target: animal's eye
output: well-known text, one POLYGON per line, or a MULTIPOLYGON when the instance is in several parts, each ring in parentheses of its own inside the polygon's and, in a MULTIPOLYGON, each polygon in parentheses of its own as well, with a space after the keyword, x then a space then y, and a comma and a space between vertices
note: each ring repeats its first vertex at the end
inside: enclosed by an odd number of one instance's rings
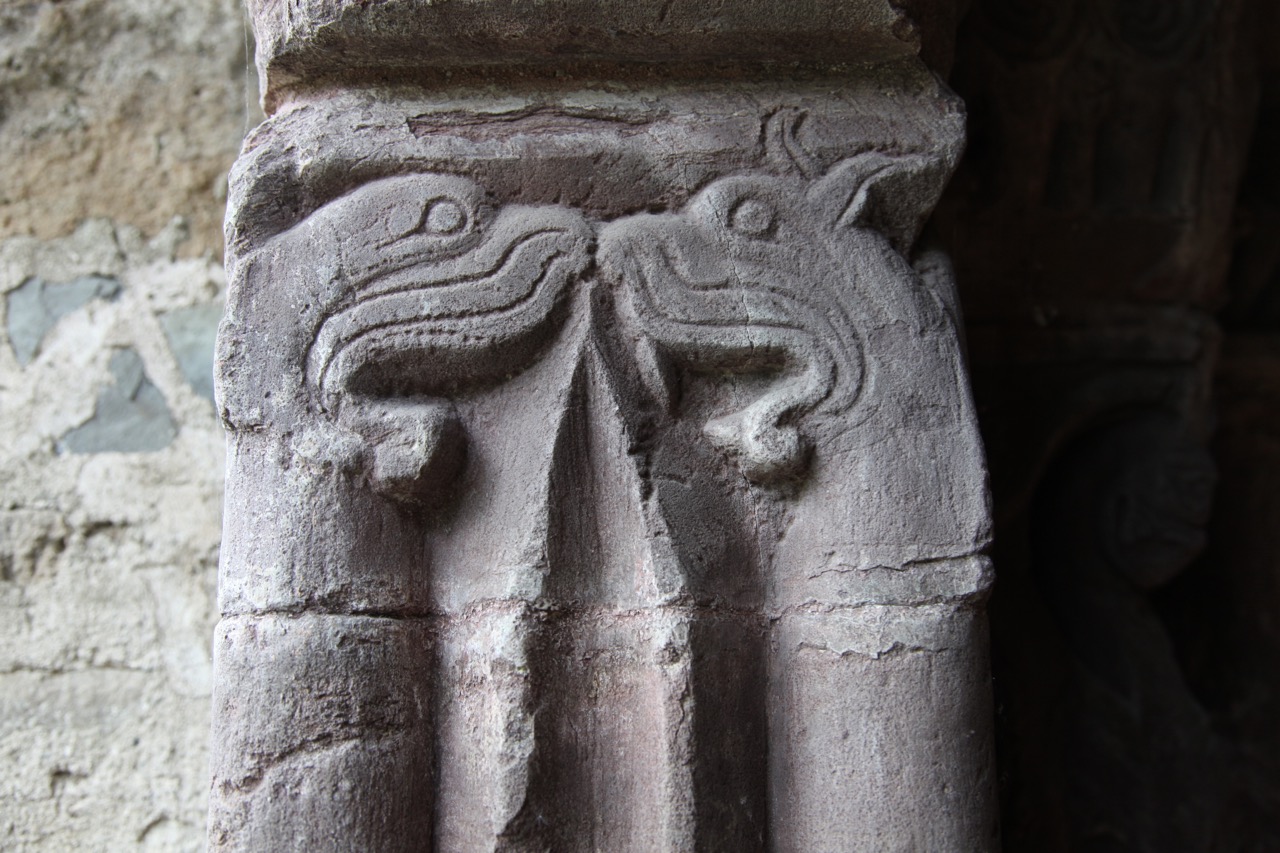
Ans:
POLYGON ((468 218, 466 210, 457 202, 448 198, 437 198, 428 203, 423 219, 423 230, 428 233, 444 235, 454 234, 463 229, 467 222, 468 218))
POLYGON ((773 230, 775 223, 775 214, 771 206, 757 199, 747 198, 738 202, 730 211, 729 224, 731 229, 746 236, 759 238, 767 235, 773 230))

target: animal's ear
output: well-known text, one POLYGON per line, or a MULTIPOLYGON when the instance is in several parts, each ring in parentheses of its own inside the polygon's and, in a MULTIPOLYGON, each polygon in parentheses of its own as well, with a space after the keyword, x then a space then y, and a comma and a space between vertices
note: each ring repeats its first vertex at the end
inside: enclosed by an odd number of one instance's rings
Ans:
POLYGON ((934 208, 944 188, 949 171, 942 160, 916 155, 889 155, 877 152, 864 152, 839 163, 813 184, 808 194, 810 201, 833 227, 863 227, 882 232, 900 253, 907 254, 914 243, 930 211, 934 208))

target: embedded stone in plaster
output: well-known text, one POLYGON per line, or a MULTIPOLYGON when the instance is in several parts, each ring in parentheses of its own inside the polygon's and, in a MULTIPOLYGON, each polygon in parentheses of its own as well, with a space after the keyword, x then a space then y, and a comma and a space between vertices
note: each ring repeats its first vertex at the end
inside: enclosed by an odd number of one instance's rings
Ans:
POLYGON ((28 277, 21 286, 9 292, 7 300, 7 328, 10 344, 20 364, 28 365, 38 353, 43 339, 61 318, 84 306, 93 299, 114 299, 120 294, 120 284, 115 278, 101 275, 85 275, 64 283, 49 283, 37 276, 28 277))
POLYGON ((160 315, 159 319, 170 348, 176 359, 183 375, 196 392, 212 401, 214 397, 213 382, 213 362, 216 333, 223 309, 221 302, 176 309, 160 315))
POLYGON ((58 444, 60 450, 73 453, 128 452, 144 452, 160 450, 169 445, 178 434, 175 422, 161 393, 146 375, 143 362, 135 349, 125 347, 112 354, 109 368, 114 380, 100 390, 93 415, 89 420, 65 434, 58 444))

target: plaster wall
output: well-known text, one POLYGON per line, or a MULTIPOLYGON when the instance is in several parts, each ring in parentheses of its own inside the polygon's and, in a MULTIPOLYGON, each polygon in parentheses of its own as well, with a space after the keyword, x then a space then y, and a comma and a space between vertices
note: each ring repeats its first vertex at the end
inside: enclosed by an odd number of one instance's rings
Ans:
POLYGON ((220 261, 226 174, 245 129, 259 120, 238 0, 37 0, 0 6, 0 850, 201 850, 206 805, 211 639, 224 460, 223 435, 212 401, 210 357, 225 285, 220 261))

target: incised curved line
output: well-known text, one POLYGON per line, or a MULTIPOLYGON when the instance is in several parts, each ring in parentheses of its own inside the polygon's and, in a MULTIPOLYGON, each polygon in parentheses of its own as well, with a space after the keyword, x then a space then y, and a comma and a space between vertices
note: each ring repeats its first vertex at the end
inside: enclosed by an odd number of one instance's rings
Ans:
MULTIPOLYGON (((354 280, 351 285, 352 295, 335 307, 337 314, 365 300, 383 296, 441 286, 452 286, 480 282, 496 276, 509 262, 512 254, 539 237, 551 235, 571 235, 571 231, 565 228, 545 228, 524 234, 517 240, 507 245, 488 267, 458 276, 426 281, 415 279, 401 286, 388 289, 367 290, 370 284, 399 277, 401 272, 423 266, 422 262, 411 260, 403 264, 354 280)), ((472 248, 469 252, 453 256, 443 261, 436 261, 428 265, 436 267, 454 263, 468 255, 474 256, 481 254, 484 248, 496 241, 490 240, 472 248)))
MULTIPOLYGON (((400 302, 416 294, 432 292, 442 288, 469 290, 471 296, 501 295, 502 291, 496 290, 491 294, 482 293, 477 286, 505 278, 518 282, 520 277, 509 269, 522 261, 519 255, 541 239, 550 237, 559 243, 566 238, 576 239, 571 229, 542 229, 528 234, 505 248, 493 264, 479 271, 459 276, 447 276, 434 280, 417 280, 389 290, 357 291, 338 312, 331 315, 322 323, 307 351, 308 374, 314 386, 322 390, 327 385, 329 369, 340 353, 357 340, 382 328, 428 321, 465 321, 470 318, 509 316, 510 310, 532 301, 542 291, 557 261, 572 259, 574 249, 553 245, 549 253, 538 259, 538 274, 530 277, 529 283, 503 301, 486 304, 481 300, 469 300, 479 303, 459 311, 450 311, 445 304, 439 314, 398 318, 359 329, 353 334, 343 327, 349 324, 359 327, 357 317, 364 312, 377 311, 377 303, 400 302)), ((572 276, 571 269, 553 289, 552 302, 572 276)))
POLYGON ((804 373, 808 378, 805 389, 779 389, 793 400, 787 408, 812 410, 834 394, 841 398, 831 408, 835 411, 844 411, 855 402, 861 389, 863 368, 860 343, 853 323, 839 297, 832 307, 846 328, 840 329, 828 313, 820 312, 792 291, 767 283, 738 281, 736 288, 728 280, 713 289, 763 292, 774 296, 790 309, 795 321, 790 323, 766 320, 741 323, 716 321, 712 311, 704 318, 693 313, 675 314, 666 308, 662 296, 677 288, 696 297, 710 289, 687 281, 679 272, 665 245, 641 248, 630 240, 623 253, 625 262, 630 268, 627 278, 642 285, 628 288, 641 298, 646 309, 637 312, 642 322, 653 327, 655 319, 672 329, 665 334, 655 327, 649 330, 666 345, 694 349, 715 345, 698 334, 709 326, 736 332, 748 347, 755 348, 751 336, 764 330, 788 333, 777 345, 791 360, 806 367, 804 373), (652 276, 635 256, 641 253, 659 260, 667 276, 652 276), (802 319, 828 327, 833 334, 835 349, 809 325, 802 319))
MULTIPOLYGON (((316 385, 323 392, 328 383, 328 376, 330 369, 346 350, 370 337, 384 332, 394 334, 394 330, 402 329, 427 322, 448 323, 464 323, 469 319, 477 317, 498 319, 522 313, 529 305, 548 293, 542 286, 550 277, 551 270, 556 262, 567 257, 568 253, 558 252, 543 259, 541 272, 535 278, 528 289, 518 299, 489 310, 436 317, 409 317, 361 327, 355 334, 340 339, 339 344, 328 350, 328 356, 320 369, 321 373, 316 385)), ((409 295, 415 291, 400 291, 358 304, 346 313, 365 307, 368 302, 409 295)), ((516 337, 527 330, 530 324, 525 323, 504 337, 516 337)), ((445 337, 466 331, 459 328, 457 331, 439 331, 435 333, 445 337)), ((548 301, 552 301, 559 296, 561 288, 555 288, 549 295, 548 301)), ((535 311, 535 322, 550 311, 535 311)), ((568 282, 569 276, 565 276, 564 283, 568 282)))

